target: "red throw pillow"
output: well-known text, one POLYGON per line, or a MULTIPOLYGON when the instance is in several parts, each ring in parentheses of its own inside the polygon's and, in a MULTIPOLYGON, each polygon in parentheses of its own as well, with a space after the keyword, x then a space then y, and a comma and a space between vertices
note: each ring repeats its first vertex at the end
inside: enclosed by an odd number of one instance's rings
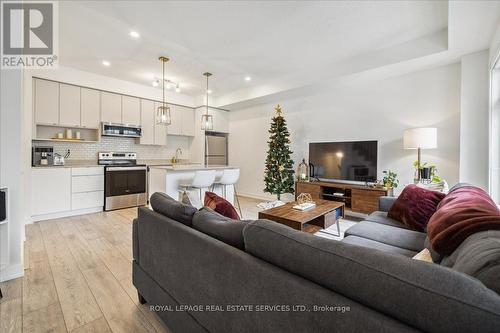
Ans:
POLYGON ((236 210, 232 204, 225 199, 212 192, 205 192, 205 196, 204 203, 205 207, 209 207, 218 213, 232 219, 241 220, 236 210))
POLYGON ((388 213, 388 217, 399 221, 412 229, 423 232, 432 215, 436 212, 438 205, 445 196, 444 193, 433 191, 419 187, 413 184, 405 187, 405 188, 391 207, 388 213))
POLYGON ((436 252, 442 255, 449 255, 468 237, 473 234, 482 231, 496 229, 500 229, 500 211, 496 205, 485 191, 477 187, 470 185, 459 187, 448 194, 440 203, 437 212, 433 215, 428 224, 428 234, 431 246, 436 252))

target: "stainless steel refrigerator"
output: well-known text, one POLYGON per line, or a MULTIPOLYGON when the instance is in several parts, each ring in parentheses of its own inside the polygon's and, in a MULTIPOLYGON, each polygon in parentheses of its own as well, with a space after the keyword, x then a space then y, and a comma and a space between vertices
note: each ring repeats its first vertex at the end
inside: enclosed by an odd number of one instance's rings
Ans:
POLYGON ((227 134, 223 133, 210 132, 206 132, 205 141, 205 165, 209 166, 226 165, 228 164, 228 141, 227 134))

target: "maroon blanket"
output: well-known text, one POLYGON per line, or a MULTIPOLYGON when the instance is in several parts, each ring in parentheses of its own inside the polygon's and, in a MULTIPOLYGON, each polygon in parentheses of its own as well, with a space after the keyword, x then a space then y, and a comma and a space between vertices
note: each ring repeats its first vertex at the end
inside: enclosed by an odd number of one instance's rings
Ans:
POLYGON ((498 208, 486 192, 479 188, 474 186, 463 186, 449 193, 440 203, 437 210, 430 219, 427 228, 429 238, 432 248, 441 255, 449 255, 468 237, 473 234, 482 231, 494 229, 500 229, 500 212, 498 208))

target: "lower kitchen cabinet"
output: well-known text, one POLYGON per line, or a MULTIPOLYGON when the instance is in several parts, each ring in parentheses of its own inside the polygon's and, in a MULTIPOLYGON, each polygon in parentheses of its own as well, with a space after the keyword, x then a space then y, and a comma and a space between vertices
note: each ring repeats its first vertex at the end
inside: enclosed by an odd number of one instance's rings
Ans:
POLYGON ((72 196, 72 210, 76 210, 92 208, 98 206, 104 206, 104 191, 95 191, 91 192, 73 193, 72 196))
POLYGON ((82 167, 80 168, 49 167, 45 168, 32 168, 32 219, 36 221, 74 215, 102 210, 104 205, 104 167, 82 167))
POLYGON ((34 168, 32 172, 32 215, 42 215, 62 212, 71 210, 71 168, 34 168))

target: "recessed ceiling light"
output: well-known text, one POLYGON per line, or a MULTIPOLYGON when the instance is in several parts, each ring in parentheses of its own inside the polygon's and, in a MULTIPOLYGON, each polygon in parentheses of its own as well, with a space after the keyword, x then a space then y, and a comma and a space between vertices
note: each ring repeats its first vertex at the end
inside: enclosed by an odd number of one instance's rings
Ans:
POLYGON ((180 93, 181 91, 179 84, 177 84, 175 90, 177 93, 180 93))
POLYGON ((136 39, 140 38, 140 34, 136 31, 130 31, 129 36, 135 39, 136 39))
POLYGON ((208 89, 207 92, 208 94, 212 94, 212 90, 208 89))
POLYGON ((103 66, 109 67, 111 64, 109 61, 105 60, 103 60, 102 63, 103 66))
POLYGON ((153 88, 154 87, 158 87, 159 85, 159 81, 158 80, 154 80, 152 83, 153 88))
POLYGON ((245 81, 251 81, 251 77, 249 76, 247 76, 243 79, 245 79, 245 81))

